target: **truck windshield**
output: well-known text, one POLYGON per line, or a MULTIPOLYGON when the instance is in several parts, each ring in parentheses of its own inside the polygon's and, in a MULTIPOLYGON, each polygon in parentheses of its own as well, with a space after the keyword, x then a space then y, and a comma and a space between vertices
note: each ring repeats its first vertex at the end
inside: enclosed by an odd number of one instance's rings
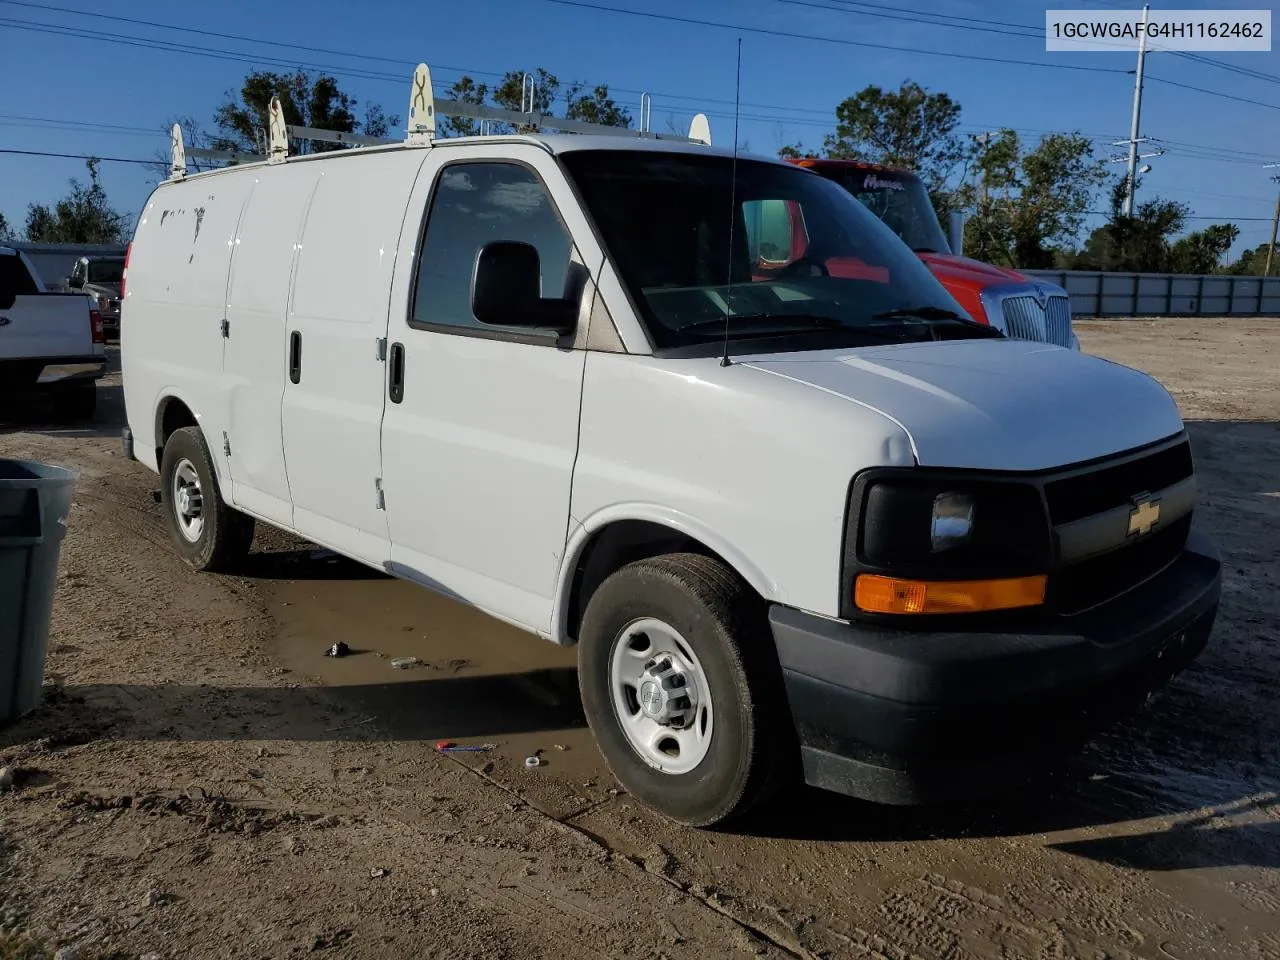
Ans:
POLYGON ((87 270, 87 279, 90 284, 118 284, 122 282, 125 261, 121 260, 106 260, 89 262, 87 270))
POLYGON ((634 150, 568 151, 560 159, 579 191, 614 264, 659 348, 693 346, 725 336, 738 339, 810 334, 817 330, 845 333, 855 342, 877 343, 909 336, 907 328, 927 315, 937 322, 962 309, 904 243, 842 188, 801 168, 739 158, 731 205, 732 157, 634 150))
POLYGON ((880 219, 914 251, 925 253, 949 253, 950 249, 923 182, 916 176, 898 171, 870 170, 850 167, 818 166, 813 171, 843 187, 880 219))

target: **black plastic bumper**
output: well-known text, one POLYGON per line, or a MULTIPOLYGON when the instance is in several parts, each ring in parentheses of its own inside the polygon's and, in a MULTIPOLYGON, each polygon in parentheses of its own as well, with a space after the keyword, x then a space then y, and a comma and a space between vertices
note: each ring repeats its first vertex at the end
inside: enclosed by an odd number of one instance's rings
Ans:
POLYGON ((802 751, 806 780, 812 785, 882 803, 920 804, 971 799, 1001 791, 1042 769, 1148 699, 1204 650, 1216 616, 1221 589, 1221 563, 1211 542, 1193 533, 1181 558, 1152 580, 1093 611, 1012 631, 922 632, 833 621, 776 605, 769 614, 802 751))

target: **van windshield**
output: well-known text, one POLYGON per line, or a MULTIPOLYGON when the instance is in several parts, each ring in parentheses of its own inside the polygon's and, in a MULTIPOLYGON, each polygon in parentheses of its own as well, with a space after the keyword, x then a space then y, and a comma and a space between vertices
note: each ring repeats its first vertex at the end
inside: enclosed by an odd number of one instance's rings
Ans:
POLYGON ((735 190, 731 193, 732 157, 638 150, 566 151, 560 159, 580 192, 614 264, 659 348, 692 346, 725 337, 741 339, 835 332, 858 344, 928 337, 920 321, 946 321, 963 310, 903 242, 843 188, 796 166, 738 159, 735 190))

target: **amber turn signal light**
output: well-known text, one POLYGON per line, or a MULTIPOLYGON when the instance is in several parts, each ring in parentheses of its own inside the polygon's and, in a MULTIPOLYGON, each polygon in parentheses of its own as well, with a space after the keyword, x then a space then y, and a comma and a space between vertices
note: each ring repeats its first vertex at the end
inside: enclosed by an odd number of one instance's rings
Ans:
POLYGON ((956 581, 930 581, 908 580, 876 575, 859 575, 856 581, 854 599, 858 608, 868 613, 889 614, 953 614, 1003 610, 1041 605, 1044 601, 1047 579, 1044 575, 1007 579, 956 581))

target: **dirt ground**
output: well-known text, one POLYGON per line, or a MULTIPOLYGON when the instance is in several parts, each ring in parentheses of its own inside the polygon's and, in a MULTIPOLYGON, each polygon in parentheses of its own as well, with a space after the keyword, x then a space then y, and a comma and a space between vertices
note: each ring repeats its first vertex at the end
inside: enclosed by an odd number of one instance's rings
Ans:
POLYGON ((1083 322, 1085 350, 1151 372, 1174 392, 1193 435, 1203 494, 1197 522, 1216 537, 1227 561, 1223 609, 1208 651, 1158 702, 1098 743, 1047 787, 972 809, 901 812, 801 788, 733 833, 687 831, 640 808, 616 790, 586 731, 577 702, 573 655, 407 585, 371 574, 266 530, 243 577, 187 573, 166 543, 153 474, 121 457, 119 374, 102 382, 100 412, 92 430, 46 429, 34 421, 0 431, 0 455, 68 464, 82 471, 62 561, 43 709, 0 733, 0 765, 17 769, 15 788, 0 796, 0 957, 18 956, 16 935, 31 935, 68 957, 273 958, 313 953, 348 958, 841 957, 913 960, 967 958, 1280 959, 1280 592, 1280 321, 1083 322), (438 739, 494 746, 489 752, 443 755, 434 749, 438 739), (353 652, 341 660, 322 656, 338 640, 353 652), (391 659, 412 656, 420 663, 396 670, 391 659))

